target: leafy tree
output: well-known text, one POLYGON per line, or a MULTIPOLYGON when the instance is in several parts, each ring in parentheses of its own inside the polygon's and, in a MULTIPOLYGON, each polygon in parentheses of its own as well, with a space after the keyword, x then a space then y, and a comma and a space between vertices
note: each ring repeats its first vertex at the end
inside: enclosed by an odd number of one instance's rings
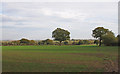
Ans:
POLYGON ((43 41, 39 41, 38 44, 39 45, 44 45, 44 42, 43 41))
POLYGON ((89 40, 83 40, 84 45, 85 44, 89 44, 89 40))
POLYGON ((37 43, 33 40, 31 40, 29 41, 31 45, 35 45, 37 43))
POLYGON ((79 42, 73 41, 72 45, 77 45, 78 43, 79 42))
POLYGON ((56 42, 55 40, 54 45, 59 45, 59 42, 56 42))
POLYGON ((120 35, 117 35, 118 45, 119 47, 120 45, 120 35))
POLYGON ((108 45, 106 46, 110 46, 113 45, 111 46, 117 45, 117 39, 112 31, 110 31, 106 33, 107 34, 102 36, 103 44, 108 45))
POLYGON ((61 46, 61 42, 67 40, 71 39, 70 38, 69 34, 70 36, 70 32, 69 32, 66 30, 59 28, 55 29, 52 33, 52 37, 55 38, 53 39, 59 41, 61 46))
POLYGON ((98 45, 99 41, 97 39, 96 41, 95 39, 94 44, 98 45))
POLYGON ((64 44, 67 45, 68 45, 68 41, 65 41, 64 44))
POLYGON ((31 43, 30 42, 28 39, 22 38, 20 41, 20 43, 27 44, 31 43))
POLYGON ((89 44, 94 44, 94 40, 88 40, 89 42, 89 44))
POLYGON ((75 41, 75 39, 71 39, 71 41, 75 41))
POLYGON ((78 41, 81 43, 79 44, 84 44, 84 41, 82 40, 78 41))
POLYGON ((81 44, 80 40, 77 45, 81 45, 81 44))
POLYGON ((8 44, 8 42, 2 42, 3 47, 4 46, 7 46, 8 44))
POLYGON ((93 32, 92 36, 95 38, 98 38, 99 40, 99 46, 101 46, 102 36, 106 34, 108 31, 109 30, 102 27, 98 27, 94 29, 93 32))
POLYGON ((80 41, 76 44, 79 45, 84 44, 83 40, 78 40, 80 41))
POLYGON ((15 41, 10 42, 14 45, 20 45, 20 41, 18 40, 16 41, 15 41))
POLYGON ((53 44, 53 40, 47 39, 45 41, 47 45, 52 45, 53 44))

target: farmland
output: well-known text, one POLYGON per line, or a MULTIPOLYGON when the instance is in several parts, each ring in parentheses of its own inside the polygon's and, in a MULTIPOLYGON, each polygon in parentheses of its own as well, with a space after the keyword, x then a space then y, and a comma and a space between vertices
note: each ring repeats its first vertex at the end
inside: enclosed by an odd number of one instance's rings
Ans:
POLYGON ((104 60, 106 57, 113 61, 113 62, 117 62, 118 51, 118 47, 116 46, 104 46, 100 47, 93 45, 88 46, 74 45, 66 45, 61 46, 53 45, 43 45, 39 46, 2 46, 2 68, 3 72, 103 72, 105 71, 104 66, 105 60, 104 60))

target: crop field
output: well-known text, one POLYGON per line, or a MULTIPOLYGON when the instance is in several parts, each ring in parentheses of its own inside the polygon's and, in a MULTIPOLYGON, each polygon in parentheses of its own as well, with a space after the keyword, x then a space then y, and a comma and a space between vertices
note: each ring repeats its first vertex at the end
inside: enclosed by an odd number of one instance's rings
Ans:
POLYGON ((118 47, 114 47, 104 46, 100 47, 96 46, 82 46, 78 45, 64 46, 46 45, 42 45, 44 46, 2 46, 2 68, 3 72, 105 72, 104 63, 106 62, 105 59, 106 58, 107 58, 113 61, 113 62, 117 62, 118 51, 118 47))

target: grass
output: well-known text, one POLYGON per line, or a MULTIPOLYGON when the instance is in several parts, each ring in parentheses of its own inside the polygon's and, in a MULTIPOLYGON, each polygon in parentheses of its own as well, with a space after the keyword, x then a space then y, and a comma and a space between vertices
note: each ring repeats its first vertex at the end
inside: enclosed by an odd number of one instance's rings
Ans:
POLYGON ((104 58, 107 57, 112 60, 115 61, 117 61, 118 51, 118 47, 109 47, 105 46, 101 47, 95 46, 94 45, 90 46, 91 45, 87 46, 83 45, 83 46, 76 45, 72 46, 58 46, 50 45, 46 46, 45 45, 41 46, 3 46, 2 49, 2 58, 3 72, 104 72, 104 58))

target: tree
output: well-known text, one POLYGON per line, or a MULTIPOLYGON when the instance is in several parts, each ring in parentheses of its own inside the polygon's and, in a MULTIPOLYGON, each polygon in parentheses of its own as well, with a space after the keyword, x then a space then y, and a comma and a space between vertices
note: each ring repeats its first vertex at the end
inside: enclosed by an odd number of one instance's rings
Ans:
POLYGON ((94 41, 95 40, 90 40, 92 39, 88 40, 89 42, 89 44, 95 44, 94 41))
POLYGON ((117 35, 118 46, 120 46, 120 35, 117 35))
POLYGON ((71 39, 70 38, 69 34, 70 36, 70 34, 71 33, 66 30, 59 28, 58 28, 56 29, 52 32, 52 39, 53 37, 55 41, 56 40, 60 42, 60 46, 61 44, 61 42, 67 40, 71 39))
POLYGON ((107 34, 102 36, 103 44, 107 46, 112 46, 110 45, 114 46, 117 45, 117 39, 112 31, 110 31, 106 33, 107 34))
POLYGON ((99 41, 97 39, 96 41, 95 39, 94 44, 98 45, 99 41))
POLYGON ((25 44, 29 44, 31 42, 27 39, 23 38, 20 40, 20 43, 25 44))
POLYGON ((80 40, 77 45, 81 45, 81 44, 80 40))
POLYGON ((53 45, 53 40, 47 39, 45 41, 47 45, 53 45))
POLYGON ((106 34, 109 30, 102 27, 98 27, 94 29, 93 32, 92 36, 95 38, 98 38, 99 40, 99 46, 101 46, 102 36, 106 34))
POLYGON ((14 45, 20 45, 20 41, 18 40, 16 41, 15 41, 10 42, 14 45))
POLYGON ((81 44, 84 44, 84 41, 82 40, 79 41, 81 46, 81 44))
POLYGON ((73 41, 72 45, 78 45, 78 42, 77 41, 73 41))
POLYGON ((89 40, 83 40, 84 45, 85 44, 89 44, 89 40))
POLYGON ((30 42, 30 45, 35 45, 37 43, 33 40, 28 41, 30 42))
POLYGON ((39 45, 44 45, 44 42, 43 41, 39 41, 38 44, 39 45))
POLYGON ((68 45, 68 41, 65 41, 64 44, 67 45, 68 45))

